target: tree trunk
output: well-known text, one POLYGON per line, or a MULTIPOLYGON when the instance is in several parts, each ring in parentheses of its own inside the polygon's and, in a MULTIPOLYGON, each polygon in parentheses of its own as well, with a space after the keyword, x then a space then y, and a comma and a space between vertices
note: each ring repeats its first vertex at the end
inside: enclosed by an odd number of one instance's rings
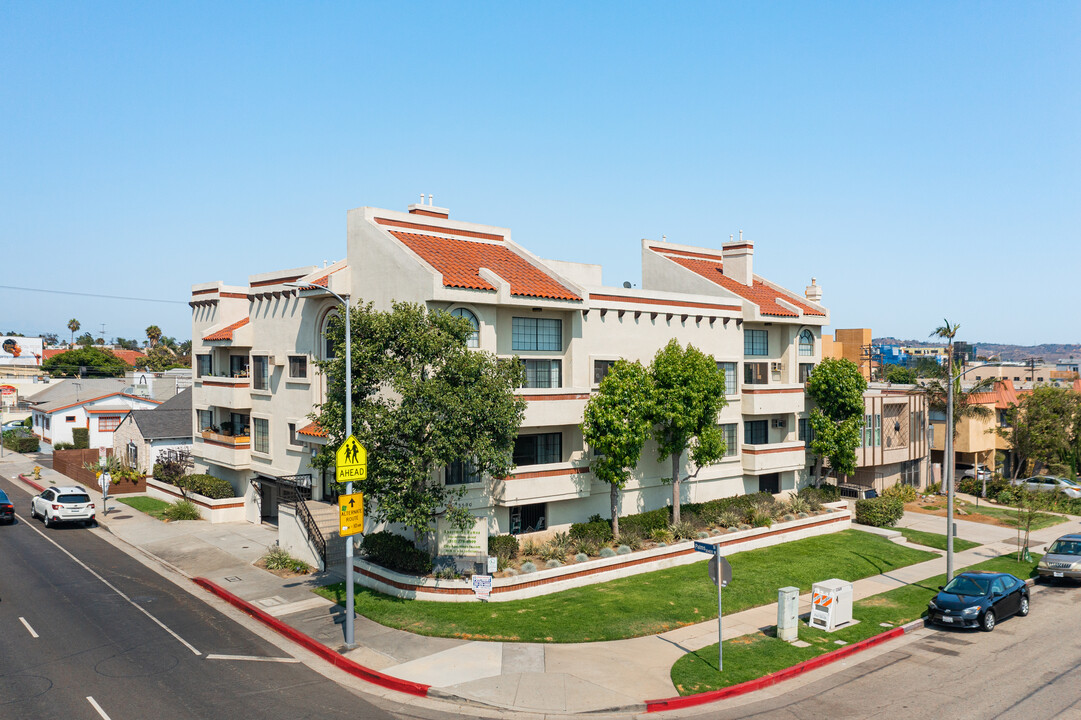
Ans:
POLYGON ((815 487, 820 489, 822 478, 822 472, 824 461, 822 457, 818 457, 816 461, 815 472, 816 476, 815 481, 815 487))
POLYGON ((681 454, 677 453, 673 453, 671 457, 672 467, 673 511, 673 519, 672 521, 674 525, 680 523, 680 492, 679 463, 681 454))
POLYGON ((615 540, 619 540, 619 517, 618 513, 619 495, 619 486, 613 482, 610 486, 611 518, 613 536, 615 540))

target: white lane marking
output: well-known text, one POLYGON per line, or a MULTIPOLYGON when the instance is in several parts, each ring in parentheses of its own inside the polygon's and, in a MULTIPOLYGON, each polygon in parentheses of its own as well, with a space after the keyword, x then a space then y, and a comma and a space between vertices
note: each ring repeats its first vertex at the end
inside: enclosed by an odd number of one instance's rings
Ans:
POLYGON ((21 523, 36 532, 109 588, 167 632, 196 655, 201 657, 202 653, 142 607, 133 601, 125 594, 60 545, 46 535, 38 528, 24 520, 21 516, 17 515, 21 523))
POLYGON ((271 657, 216 654, 211 653, 206 655, 206 659, 211 660, 221 660, 244 661, 265 662, 292 663, 300 663, 299 659, 288 657, 271 657))
POLYGON ((87 696, 86 698, 103 720, 111 720, 110 718, 92 696, 87 696))
POLYGON ((31 635, 34 638, 39 638, 39 636, 34 630, 25 618, 19 617, 20 622, 21 622, 31 635))

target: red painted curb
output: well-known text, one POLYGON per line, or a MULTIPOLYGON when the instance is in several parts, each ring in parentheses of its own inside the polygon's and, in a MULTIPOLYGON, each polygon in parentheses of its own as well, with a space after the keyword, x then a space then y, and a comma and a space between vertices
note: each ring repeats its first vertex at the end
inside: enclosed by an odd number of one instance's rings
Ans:
POLYGON ((906 633, 904 627, 897 627, 853 644, 842 647, 828 653, 814 657, 797 664, 770 674, 725 688, 691 695, 646 701, 646 712, 655 712, 672 710, 696 706, 756 691, 831 663, 906 633))
POLYGON ((355 676, 379 686, 407 694, 423 697, 427 697, 430 686, 393 677, 365 667, 343 656, 317 641, 222 588, 206 578, 197 577, 192 580, 203 588, 309 650, 335 666, 355 676))
POLYGON ((29 478, 22 474, 17 475, 21 481, 29 485, 34 488, 39 492, 43 492, 45 488, 44 486, 29 478))

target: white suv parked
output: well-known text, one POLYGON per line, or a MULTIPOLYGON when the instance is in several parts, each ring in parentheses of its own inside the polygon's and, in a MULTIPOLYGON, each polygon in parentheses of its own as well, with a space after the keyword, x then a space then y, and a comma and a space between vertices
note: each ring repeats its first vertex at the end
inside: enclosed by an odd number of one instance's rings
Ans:
POLYGON ((95 507, 85 489, 73 486, 48 488, 38 495, 32 498, 30 513, 32 518, 41 518, 47 526, 55 526, 61 522, 72 521, 81 521, 88 525, 96 524, 95 507))

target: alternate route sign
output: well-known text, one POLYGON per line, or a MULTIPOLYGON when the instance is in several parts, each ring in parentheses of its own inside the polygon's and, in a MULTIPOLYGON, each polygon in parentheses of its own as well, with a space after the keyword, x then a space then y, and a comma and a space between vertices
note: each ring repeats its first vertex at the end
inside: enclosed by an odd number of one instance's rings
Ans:
POLYGON ((340 536, 344 537, 362 533, 364 524, 363 493, 354 493, 346 495, 340 495, 338 499, 340 530, 340 536))
POLYGON ((336 481, 340 483, 365 480, 367 472, 367 455, 366 448, 356 440, 355 436, 351 434, 342 444, 336 452, 335 458, 336 466, 336 481))

